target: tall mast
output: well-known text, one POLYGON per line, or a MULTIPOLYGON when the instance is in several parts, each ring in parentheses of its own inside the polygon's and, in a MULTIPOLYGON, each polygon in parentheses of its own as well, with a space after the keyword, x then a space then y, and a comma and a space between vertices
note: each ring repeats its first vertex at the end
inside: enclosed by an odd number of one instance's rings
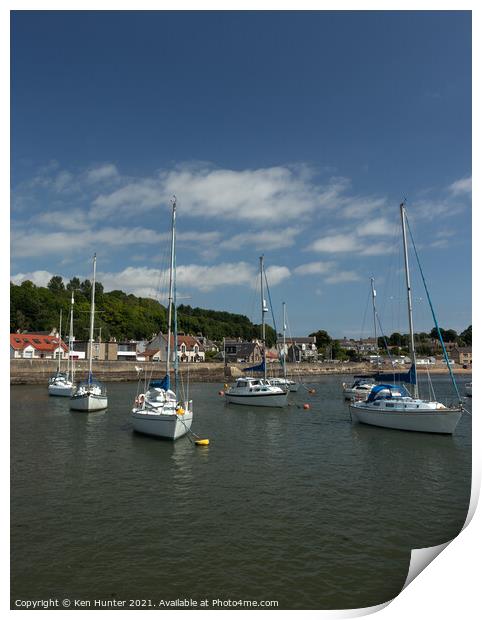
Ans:
POLYGON ((378 345, 377 331, 376 310, 376 306, 375 297, 376 299, 375 281, 373 277, 371 277, 371 284, 372 298, 373 312, 374 330, 375 346, 375 350, 377 357, 377 366, 380 365, 378 345))
POLYGON ((73 317, 74 297, 74 293, 72 289, 71 296, 71 303, 70 318, 69 341, 68 371, 67 372, 71 374, 71 381, 74 382, 74 368, 72 355, 73 337, 73 317))
POLYGON ((90 386, 92 379, 92 362, 93 356, 94 334, 94 326, 95 304, 95 292, 96 270, 96 255, 94 252, 93 263, 93 278, 91 294, 91 311, 90 322, 89 341, 90 345, 89 356, 89 369, 88 382, 90 386))
POLYGON ((419 397, 417 378, 416 357, 414 340, 413 319, 413 313, 410 277, 408 255, 408 251, 406 229, 406 223, 405 204, 403 201, 400 205, 400 211, 402 227, 404 254, 405 272, 406 276, 407 296, 409 326, 410 336, 409 345, 410 355, 414 371, 415 380, 414 389, 414 397, 417 398, 419 397))
POLYGON ((59 325, 58 340, 58 360, 57 373, 60 373, 61 361, 61 354, 62 350, 61 343, 62 321, 62 308, 60 311, 59 325))
POLYGON ((260 258, 260 278, 261 284, 260 288, 261 292, 261 303, 262 325, 262 340, 263 350, 264 372, 264 379, 267 379, 266 356, 265 331, 265 317, 264 317, 266 309, 265 306, 264 294, 263 283, 263 270, 264 272, 263 265, 264 258, 262 255, 260 258))
MULTIPOLYGON (((166 374, 169 378, 171 355, 171 330, 173 303, 174 271, 175 249, 175 234, 176 212, 176 197, 174 196, 172 200, 172 215, 171 238, 171 253, 170 272, 169 287, 168 310, 168 322, 167 345, 166 374)), ((177 358, 177 347, 175 342, 175 353, 177 358)))
POLYGON ((286 325, 286 303, 282 301, 283 313, 283 355, 282 360, 283 358, 283 371, 284 377, 286 380, 286 325))

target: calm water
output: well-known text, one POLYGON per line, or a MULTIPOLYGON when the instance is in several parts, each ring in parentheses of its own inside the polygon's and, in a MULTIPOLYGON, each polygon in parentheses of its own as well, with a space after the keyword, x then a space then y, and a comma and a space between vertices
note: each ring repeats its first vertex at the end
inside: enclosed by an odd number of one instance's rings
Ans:
MULTIPOLYGON (((351 424, 348 409, 341 397, 341 377, 324 377, 315 384, 316 394, 309 397, 303 389, 292 397, 292 405, 284 410, 225 406, 217 384, 195 384, 190 386, 195 408, 193 431, 211 440, 210 447, 194 447, 186 436, 173 443, 134 434, 129 423, 129 409, 135 394, 136 384, 109 384, 109 410, 90 414, 70 411, 68 399, 48 397, 46 386, 17 386, 12 388, 12 598, 163 599, 185 598, 279 600, 279 608, 353 608, 378 604, 397 595, 406 579, 411 549, 436 545, 455 537, 464 523, 470 496, 471 460, 471 417, 465 414, 452 437, 392 431, 351 424), (308 412, 301 407, 305 401, 312 405, 308 412)), ((438 398, 451 391, 446 377, 434 379, 438 398)), ((471 378, 461 377, 460 386, 471 378)))

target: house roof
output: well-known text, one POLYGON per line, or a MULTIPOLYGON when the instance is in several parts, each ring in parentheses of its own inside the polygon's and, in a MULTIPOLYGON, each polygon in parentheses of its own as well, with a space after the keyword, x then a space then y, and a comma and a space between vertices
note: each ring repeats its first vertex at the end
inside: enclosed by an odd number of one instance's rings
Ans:
MULTIPOLYGON (((56 336, 48 336, 38 333, 15 333, 10 335, 10 344, 13 349, 18 350, 22 350, 29 346, 34 347, 37 351, 53 352, 59 347, 59 338, 56 336)), ((67 345, 60 339, 60 345, 64 351, 68 350, 67 345)))
POLYGON ((150 357, 160 354, 160 350, 158 348, 156 349, 146 349, 145 351, 141 352, 139 352, 139 356, 150 357))
MULTIPOLYGON (((286 338, 286 340, 285 338, 286 344, 315 344, 316 342, 316 338, 317 337, 314 336, 310 337, 296 337, 286 338)), ((280 344, 284 341, 282 339, 278 339, 278 344, 280 344)))

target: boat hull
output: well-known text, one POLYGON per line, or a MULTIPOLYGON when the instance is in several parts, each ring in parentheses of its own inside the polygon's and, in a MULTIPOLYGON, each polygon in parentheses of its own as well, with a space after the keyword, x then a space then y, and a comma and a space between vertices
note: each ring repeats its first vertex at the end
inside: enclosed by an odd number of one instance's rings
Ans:
POLYGON ((261 407, 283 407, 287 405, 288 393, 277 393, 271 394, 255 393, 251 395, 239 395, 226 393, 225 398, 227 403, 232 404, 261 407))
POLYGON ((108 406, 108 398, 106 395, 84 394, 84 395, 72 397, 70 403, 70 409, 78 411, 94 411, 106 409, 108 406))
POLYGON ((186 411, 182 416, 175 413, 147 413, 145 409, 133 409, 131 415, 131 420, 133 428, 136 432, 162 438, 175 440, 189 432, 191 428, 193 417, 193 411, 186 411))
POLYGON ((400 412, 392 411, 376 411, 351 405, 349 406, 353 421, 368 425, 391 429, 421 432, 448 434, 453 434, 462 414, 461 409, 452 409, 417 411, 408 409, 400 412))
POLYGON ((52 384, 48 386, 48 392, 50 396, 71 397, 74 390, 74 386, 65 386, 52 384))

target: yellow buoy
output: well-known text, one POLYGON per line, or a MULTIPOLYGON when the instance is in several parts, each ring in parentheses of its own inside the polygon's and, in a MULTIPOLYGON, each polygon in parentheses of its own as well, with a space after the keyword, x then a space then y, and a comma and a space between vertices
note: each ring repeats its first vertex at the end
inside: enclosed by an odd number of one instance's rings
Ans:
POLYGON ((183 408, 181 407, 179 407, 176 411, 177 414, 180 415, 184 415, 185 412, 183 408))
POLYGON ((209 439, 200 439, 195 441, 196 445, 201 445, 205 446, 209 445, 209 439))

